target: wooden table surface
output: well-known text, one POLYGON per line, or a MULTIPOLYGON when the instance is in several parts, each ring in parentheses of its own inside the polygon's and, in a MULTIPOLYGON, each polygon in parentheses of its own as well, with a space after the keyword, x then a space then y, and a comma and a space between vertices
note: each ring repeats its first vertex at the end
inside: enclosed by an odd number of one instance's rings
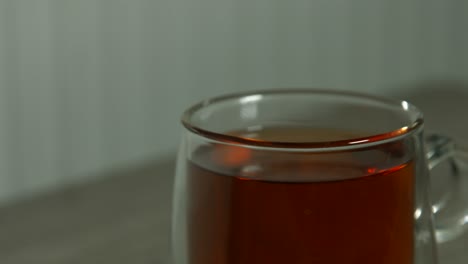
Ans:
MULTIPOLYGON (((153 163, 138 169, 129 169, 107 175, 99 181, 87 185, 71 187, 65 190, 26 201, 0 209, 0 264, 7 264, 95 264, 128 264, 170 264, 170 220, 172 185, 174 163, 169 160, 153 163)), ((468 234, 460 240, 442 245, 441 250, 441 264, 468 264, 468 234)))
POLYGON ((69 188, 63 191, 20 203, 0 210, 0 264, 70 264, 80 263, 93 264, 118 263, 147 264, 170 264, 170 224, 171 194, 174 164, 170 161, 152 163, 140 169, 129 169, 103 177, 99 182, 83 186, 69 188))

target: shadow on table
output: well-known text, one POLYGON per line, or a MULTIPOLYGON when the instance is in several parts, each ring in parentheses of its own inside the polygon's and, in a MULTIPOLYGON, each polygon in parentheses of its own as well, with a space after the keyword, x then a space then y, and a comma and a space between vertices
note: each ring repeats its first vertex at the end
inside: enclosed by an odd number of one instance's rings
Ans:
POLYGON ((409 101, 421 109, 424 113, 426 130, 442 133, 463 142, 468 143, 468 82, 453 81, 434 80, 418 84, 403 92, 393 95, 398 98, 409 101))

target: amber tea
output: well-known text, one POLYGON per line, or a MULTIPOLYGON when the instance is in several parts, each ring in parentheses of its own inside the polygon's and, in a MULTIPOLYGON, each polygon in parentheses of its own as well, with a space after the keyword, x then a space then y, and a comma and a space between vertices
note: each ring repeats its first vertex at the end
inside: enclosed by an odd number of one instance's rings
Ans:
MULTIPOLYGON (((293 152, 269 150, 256 150, 226 145, 209 145, 196 150, 187 166, 188 236, 188 258, 190 264, 345 264, 413 264, 413 201, 414 167, 407 141, 400 140, 356 152, 338 151, 326 153, 293 152)), ((306 141, 325 142, 350 139, 350 133, 341 131, 299 127, 269 127, 251 131, 239 131, 230 133, 256 141, 277 141, 300 142, 306 141)))

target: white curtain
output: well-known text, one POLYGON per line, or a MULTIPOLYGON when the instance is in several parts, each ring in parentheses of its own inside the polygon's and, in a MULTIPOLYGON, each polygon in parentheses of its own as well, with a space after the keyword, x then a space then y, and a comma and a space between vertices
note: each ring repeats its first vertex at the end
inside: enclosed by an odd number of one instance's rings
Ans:
POLYGON ((185 106, 202 98, 230 91, 277 87, 326 87, 387 94, 424 80, 445 79, 468 81, 468 0, 291 0, 1 0, 0 5, 0 203, 16 198, 88 179, 111 168, 172 155, 177 144, 179 132, 178 117, 185 106))

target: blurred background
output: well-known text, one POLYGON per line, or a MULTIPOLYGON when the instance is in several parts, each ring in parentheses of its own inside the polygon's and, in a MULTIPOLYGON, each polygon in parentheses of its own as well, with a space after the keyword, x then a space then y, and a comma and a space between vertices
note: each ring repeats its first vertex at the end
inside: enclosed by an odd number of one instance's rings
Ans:
POLYGON ((311 87, 351 90, 406 99, 420 106, 426 114, 429 129, 440 131, 466 142, 468 103, 468 1, 460 0, 352 0, 86 0, 0 0, 0 208, 0 262, 5 263, 103 263, 164 263, 168 261, 168 230, 173 162, 180 134, 179 117, 186 107, 204 98, 231 92, 268 88, 311 87), (93 242, 91 225, 112 226, 117 230, 125 229, 130 221, 141 229, 130 229, 126 240, 109 230, 96 236, 100 242, 93 242), (121 257, 131 252, 142 259, 121 257), (105 252, 113 252, 115 259, 105 257, 105 252), (136 219, 151 219, 149 224, 136 219), (141 236, 156 233, 145 240, 141 236))

